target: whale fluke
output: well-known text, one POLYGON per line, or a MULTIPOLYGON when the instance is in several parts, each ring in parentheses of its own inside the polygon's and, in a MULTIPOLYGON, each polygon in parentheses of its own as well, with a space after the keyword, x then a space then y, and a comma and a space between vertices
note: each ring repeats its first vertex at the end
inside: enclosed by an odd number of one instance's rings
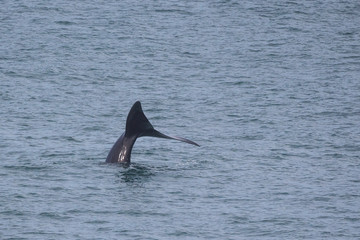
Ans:
POLYGON ((168 139, 172 139, 199 146, 198 144, 190 140, 181 137, 173 136, 169 136, 162 133, 154 129, 154 128, 145 115, 142 110, 141 103, 137 100, 132 107, 127 117, 126 123, 126 127, 125 131, 114 144, 107 157, 106 162, 111 163, 130 163, 131 152, 134 144, 137 138, 145 136, 155 137, 168 139))

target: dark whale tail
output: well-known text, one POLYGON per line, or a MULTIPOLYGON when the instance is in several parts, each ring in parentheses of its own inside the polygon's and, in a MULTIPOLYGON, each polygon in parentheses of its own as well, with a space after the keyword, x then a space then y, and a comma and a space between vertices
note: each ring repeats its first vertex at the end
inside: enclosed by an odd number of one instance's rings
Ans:
POLYGON ((132 107, 128 115, 126 123, 126 128, 125 132, 120 136, 111 149, 107 157, 106 162, 111 163, 130 163, 131 153, 133 146, 135 142, 138 137, 147 136, 177 140, 198 146, 198 144, 185 138, 168 136, 154 129, 152 125, 144 114, 142 110, 141 105, 138 100, 132 107))
POLYGON ((162 138, 168 139, 172 139, 184 142, 195 145, 195 146, 199 146, 198 144, 190 140, 181 137, 173 136, 168 136, 154 129, 154 128, 147 118, 143 112, 141 105, 141 104, 138 100, 132 107, 129 113, 127 118, 126 125, 125 137, 130 137, 134 136, 139 137, 146 136, 162 138))

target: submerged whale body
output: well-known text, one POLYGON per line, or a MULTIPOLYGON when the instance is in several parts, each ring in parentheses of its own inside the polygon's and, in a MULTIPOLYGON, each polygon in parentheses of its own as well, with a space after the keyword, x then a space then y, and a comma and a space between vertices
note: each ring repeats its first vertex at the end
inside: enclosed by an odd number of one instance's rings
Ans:
POLYGON ((141 107, 141 104, 138 100, 132 107, 127 117, 126 124, 126 130, 119 138, 115 143, 109 153, 106 160, 107 163, 130 163, 131 152, 136 139, 140 137, 147 136, 162 138, 179 140, 180 141, 199 146, 198 144, 190 140, 183 138, 179 137, 175 137, 165 135, 154 129, 152 125, 144 114, 141 107))

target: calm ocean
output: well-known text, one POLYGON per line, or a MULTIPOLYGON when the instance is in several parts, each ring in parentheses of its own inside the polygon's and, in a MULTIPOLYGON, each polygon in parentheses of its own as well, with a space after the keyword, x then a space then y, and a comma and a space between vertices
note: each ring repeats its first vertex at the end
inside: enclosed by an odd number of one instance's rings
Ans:
POLYGON ((130 239, 360 239, 360 2, 356 0, 332 1, 234 1, 230 0, 168 1, 79 1, 3 0, 0 11, 0 239, 88 240, 130 239), (109 150, 124 130, 127 113, 136 100, 141 101, 145 113, 155 128, 166 134, 188 138, 200 144, 200 148, 176 141, 145 137, 137 140, 132 153, 132 165, 128 168, 104 163, 109 150))

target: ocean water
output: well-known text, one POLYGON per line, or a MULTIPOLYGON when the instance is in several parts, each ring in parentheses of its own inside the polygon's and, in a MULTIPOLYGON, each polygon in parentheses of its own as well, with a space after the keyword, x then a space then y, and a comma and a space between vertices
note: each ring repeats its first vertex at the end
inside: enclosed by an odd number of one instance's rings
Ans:
POLYGON ((360 239, 360 2, 355 0, 333 1, 203 1, 46 1, 34 0, 24 1, 4 0, 0 12, 0 239, 269 239, 360 239), (123 132, 128 111, 136 100, 141 101, 145 113, 155 128, 164 133, 188 138, 200 144, 199 148, 176 141, 145 137, 137 140, 132 153, 132 164, 128 168, 104 163, 108 152, 116 140, 123 132))

